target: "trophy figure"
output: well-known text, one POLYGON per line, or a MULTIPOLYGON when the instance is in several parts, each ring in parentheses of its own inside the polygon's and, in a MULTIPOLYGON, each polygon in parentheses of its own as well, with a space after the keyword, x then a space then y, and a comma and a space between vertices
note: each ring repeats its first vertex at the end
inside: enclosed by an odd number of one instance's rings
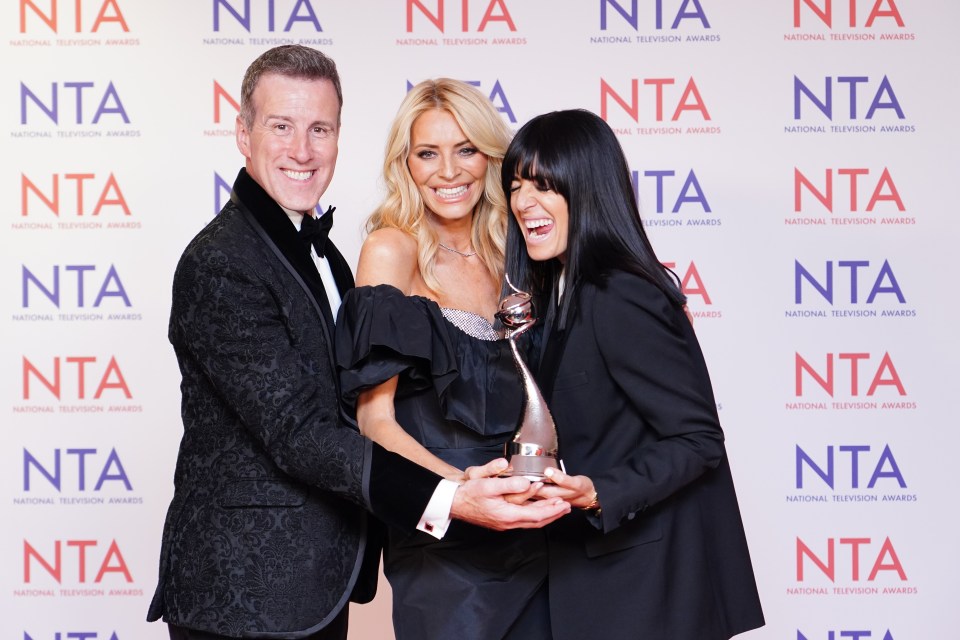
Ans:
POLYGON ((512 438, 505 446, 505 453, 512 469, 507 475, 523 476, 533 481, 544 479, 546 468, 560 468, 558 457, 558 439, 555 425, 549 410, 533 377, 519 353, 515 339, 535 324, 530 294, 516 289, 507 277, 507 283, 513 291, 501 301, 496 316, 506 328, 506 336, 510 343, 514 361, 520 375, 524 388, 523 407, 518 425, 512 438))

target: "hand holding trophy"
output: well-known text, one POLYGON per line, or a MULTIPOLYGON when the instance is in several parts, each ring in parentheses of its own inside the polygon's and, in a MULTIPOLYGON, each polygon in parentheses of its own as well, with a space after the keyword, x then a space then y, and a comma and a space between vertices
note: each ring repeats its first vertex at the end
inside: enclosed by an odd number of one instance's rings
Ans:
POLYGON ((516 338, 535 324, 530 293, 517 290, 507 276, 507 284, 514 291, 501 300, 496 316, 506 328, 506 336, 510 343, 513 357, 524 387, 524 401, 518 425, 512 438, 505 446, 505 453, 510 465, 505 475, 523 476, 532 481, 544 480, 546 468, 562 468, 558 456, 558 439, 555 425, 549 410, 535 381, 519 352, 516 343, 516 338))

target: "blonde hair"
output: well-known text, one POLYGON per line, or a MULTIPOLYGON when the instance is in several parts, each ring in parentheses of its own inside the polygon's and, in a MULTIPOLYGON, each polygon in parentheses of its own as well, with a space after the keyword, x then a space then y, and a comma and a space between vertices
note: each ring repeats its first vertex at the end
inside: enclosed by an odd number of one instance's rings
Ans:
POLYGON ((472 246, 498 286, 503 280, 507 206, 500 179, 502 160, 512 134, 489 99, 474 87, 464 82, 447 78, 439 78, 420 82, 409 91, 400 106, 391 126, 386 145, 383 172, 386 195, 366 222, 367 233, 383 228, 397 228, 417 238, 419 271, 430 290, 440 292, 440 286, 434 271, 440 241, 430 224, 424 224, 425 205, 407 167, 413 123, 425 111, 437 109, 450 113, 469 140, 488 160, 482 195, 473 213, 471 233, 472 246))

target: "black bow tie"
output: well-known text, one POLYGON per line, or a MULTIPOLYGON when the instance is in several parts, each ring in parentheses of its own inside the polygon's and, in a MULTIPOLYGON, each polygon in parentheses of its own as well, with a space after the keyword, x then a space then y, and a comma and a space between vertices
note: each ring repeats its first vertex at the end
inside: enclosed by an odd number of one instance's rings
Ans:
POLYGON ((326 247, 328 240, 328 235, 333 223, 333 213, 336 207, 330 206, 324 214, 317 219, 305 213, 302 221, 299 236, 307 250, 312 245, 321 258, 325 256, 326 247))

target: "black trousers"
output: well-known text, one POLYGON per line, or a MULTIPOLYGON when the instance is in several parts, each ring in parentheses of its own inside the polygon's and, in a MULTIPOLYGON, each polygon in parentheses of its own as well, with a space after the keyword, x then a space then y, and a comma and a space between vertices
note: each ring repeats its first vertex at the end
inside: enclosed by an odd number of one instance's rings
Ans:
MULTIPOLYGON (((301 640, 346 640, 347 636, 349 605, 347 605, 335 619, 322 630, 312 635, 302 637, 301 640)), ((170 640, 236 640, 235 638, 186 628, 168 624, 170 640)))

